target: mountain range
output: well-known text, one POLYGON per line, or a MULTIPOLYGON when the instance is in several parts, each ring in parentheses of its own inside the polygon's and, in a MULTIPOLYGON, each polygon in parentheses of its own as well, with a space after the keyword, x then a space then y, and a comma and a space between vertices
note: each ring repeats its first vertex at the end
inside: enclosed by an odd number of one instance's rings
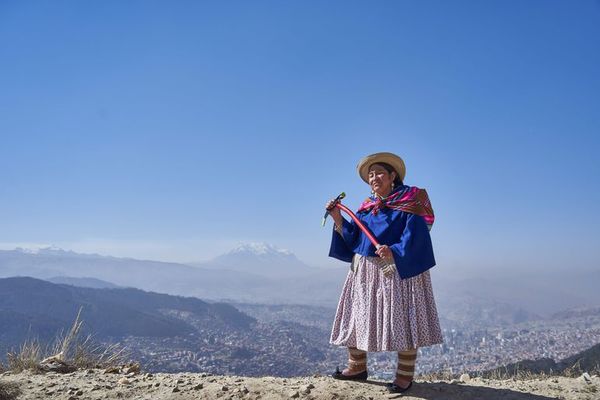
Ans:
POLYGON ((336 280, 335 269, 333 278, 328 270, 307 267, 292 254, 285 254, 272 248, 266 253, 250 253, 241 249, 219 257, 215 261, 195 265, 103 256, 95 254, 83 254, 52 248, 32 252, 21 249, 9 250, 0 250, 0 277, 27 276, 48 280, 83 285, 82 278, 87 280, 86 286, 91 285, 91 278, 105 282, 101 287, 112 284, 121 287, 132 287, 151 291, 216 300, 234 299, 248 302, 313 303, 332 301, 331 297, 320 295, 323 280, 333 284, 336 280))
POLYGON ((319 269, 310 267, 298 259, 295 254, 288 250, 278 248, 270 244, 264 243, 241 243, 229 252, 219 256, 208 262, 190 264, 200 267, 212 269, 228 270, 237 271, 242 273, 257 274, 269 278, 290 278, 297 277, 321 271, 319 269))
MULTIPOLYGON (((39 249, 34 251, 24 249, 0 250, 0 277, 29 276, 54 282, 89 287, 133 287, 148 291, 200 298, 215 301, 272 304, 302 304, 335 307, 349 266, 340 262, 340 267, 326 269, 310 267, 297 258, 293 252, 263 243, 245 243, 212 260, 199 263, 184 264, 76 253, 56 248, 39 249)), ((584 306, 600 305, 600 291, 596 291, 596 282, 600 281, 600 271, 592 268, 586 271, 513 271, 508 268, 504 271, 475 271, 459 274, 449 270, 442 264, 430 270, 440 316, 447 326, 453 323, 464 324, 503 325, 545 317, 561 310, 584 306)))

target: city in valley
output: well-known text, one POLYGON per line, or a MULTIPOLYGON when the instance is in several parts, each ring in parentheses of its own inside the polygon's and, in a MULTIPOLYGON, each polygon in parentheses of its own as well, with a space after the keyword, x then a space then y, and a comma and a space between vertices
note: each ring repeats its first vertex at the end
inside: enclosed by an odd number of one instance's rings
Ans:
MULTIPOLYGON (((299 375, 328 374, 338 366, 344 365, 347 358, 346 350, 329 345, 329 327, 335 310, 323 307, 297 306, 269 306, 237 304, 237 308, 258 319, 251 330, 230 330, 218 331, 197 325, 197 331, 185 337, 168 338, 160 340, 136 337, 125 338, 124 343, 148 370, 169 372, 188 371, 199 371, 221 374, 293 376, 299 375)), ((443 328, 445 340, 444 344, 421 349, 417 368, 419 373, 445 372, 455 374, 467 371, 476 373, 526 359, 550 358, 558 361, 587 349, 600 342, 600 308, 562 312, 549 318, 502 326, 485 327, 475 322, 471 325, 446 323, 443 328)), ((369 353, 369 367, 374 377, 389 378, 396 369, 396 356, 392 353, 369 353)), ((178 315, 193 324, 193 315, 178 315)))

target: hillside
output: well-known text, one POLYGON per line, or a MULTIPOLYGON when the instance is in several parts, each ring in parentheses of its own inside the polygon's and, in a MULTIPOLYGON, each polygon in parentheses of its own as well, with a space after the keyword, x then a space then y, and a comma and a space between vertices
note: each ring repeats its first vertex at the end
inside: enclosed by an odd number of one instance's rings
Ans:
POLYGON ((309 377, 283 378, 266 377, 254 378, 238 376, 215 376, 197 373, 167 374, 142 374, 125 378, 121 375, 103 373, 99 370, 88 370, 65 375, 48 374, 36 375, 27 372, 18 374, 0 374, 0 384, 13 384, 22 390, 18 400, 49 399, 80 399, 100 400, 117 398, 122 399, 182 400, 201 399, 246 399, 250 400, 267 399, 356 400, 402 398, 416 400, 466 400, 470 399, 535 400, 557 399, 570 400, 599 400, 600 377, 594 375, 587 380, 583 378, 567 378, 563 377, 521 380, 492 380, 476 378, 464 381, 417 381, 409 392, 402 396, 387 394, 384 381, 340 382, 328 377, 309 377))
POLYGON ((313 373, 319 364, 321 369, 333 365, 334 353, 327 351, 327 336, 311 327, 288 321, 260 322, 226 303, 208 303, 198 299, 146 292, 138 289, 94 289, 55 284, 31 278, 7 278, 0 281, 0 363, 9 350, 18 346, 27 339, 38 338, 43 344, 51 341, 57 333, 70 327, 81 306, 84 325, 84 333, 93 333, 96 340, 103 343, 121 343, 149 370, 158 372, 203 371, 225 374, 242 374, 252 376, 270 375, 287 376, 313 373))
POLYGON ((226 304, 212 304, 196 299, 146 292, 136 289, 95 289, 53 284, 45 281, 31 278, 9 278, 0 280, 0 344, 0 360, 8 348, 19 344, 26 338, 38 338, 43 342, 49 341, 61 330, 69 329, 80 307, 84 321, 84 333, 88 332, 93 333, 98 340, 116 340, 127 337, 140 337, 161 339, 186 336, 197 331, 194 326, 178 317, 178 313, 185 313, 194 317, 195 321, 210 328, 216 333, 221 329, 234 330, 246 327, 255 320, 226 304))
POLYGON ((554 374, 577 373, 583 371, 600 373, 600 343, 597 345, 571 356, 557 362, 549 358, 545 358, 534 360, 524 360, 487 371, 482 373, 483 376, 496 376, 499 374, 512 376, 519 373, 548 374, 554 374))

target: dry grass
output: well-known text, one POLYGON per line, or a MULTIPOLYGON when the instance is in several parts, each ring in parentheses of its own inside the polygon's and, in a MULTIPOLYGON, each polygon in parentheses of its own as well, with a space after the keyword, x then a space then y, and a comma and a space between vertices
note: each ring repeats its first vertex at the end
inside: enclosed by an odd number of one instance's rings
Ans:
POLYGON ((24 370, 30 370, 37 371, 39 363, 42 355, 41 346, 37 339, 30 340, 27 340, 21 345, 17 351, 12 351, 7 354, 8 369, 15 372, 20 372, 24 370))
POLYGON ((117 344, 101 345, 94 342, 93 338, 90 334, 82 341, 77 343, 74 350, 71 364, 80 369, 95 368, 107 368, 125 364, 128 360, 130 355, 125 348, 117 344))
POLYGON ((429 381, 449 381, 458 377, 458 375, 454 374, 448 370, 441 370, 443 371, 438 371, 425 374, 420 374, 416 376, 416 379, 420 380, 429 381))
POLYGON ((81 340, 80 335, 83 324, 81 320, 81 308, 69 332, 65 335, 59 334, 50 354, 56 355, 60 354, 63 360, 80 369, 91 368, 106 368, 118 365, 124 364, 130 355, 125 348, 117 344, 101 345, 94 340, 93 335, 88 335, 81 340))
POLYGON ((597 365, 594 369, 588 371, 584 370, 581 366, 581 360, 579 360, 574 364, 566 368, 562 371, 561 375, 568 377, 579 377, 585 372, 592 374, 596 372, 600 371, 600 370, 597 365))
POLYGON ((83 323, 80 309, 71 328, 66 334, 60 332, 52 344, 44 348, 37 339, 25 341, 18 350, 7 354, 8 369, 15 372, 27 370, 40 372, 40 362, 48 358, 56 359, 78 369, 97 368, 106 368, 126 364, 130 355, 125 348, 117 344, 104 345, 96 342, 92 334, 80 339, 83 323))
POLYGON ((556 374, 551 371, 547 373, 545 372, 534 372, 527 370, 522 370, 510 371, 507 369, 504 370, 498 369, 481 375, 481 377, 494 380, 521 380, 544 379, 550 376, 555 376, 556 374))

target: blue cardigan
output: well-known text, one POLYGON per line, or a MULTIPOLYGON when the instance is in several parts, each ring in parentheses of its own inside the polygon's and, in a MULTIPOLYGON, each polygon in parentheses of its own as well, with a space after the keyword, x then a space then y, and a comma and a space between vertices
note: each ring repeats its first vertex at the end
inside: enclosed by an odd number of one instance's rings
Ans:
MULTIPOLYGON (((365 212, 357 213, 357 216, 372 233, 380 244, 389 246, 392 251, 396 267, 401 278, 405 279, 418 275, 434 266, 435 262, 430 234, 427 226, 422 216, 388 208, 381 208, 376 216, 371 212, 365 212)), ((344 219, 341 235, 334 229, 329 256, 350 263, 355 253, 365 256, 376 256, 375 251, 376 249, 353 221, 349 222, 344 219)))

